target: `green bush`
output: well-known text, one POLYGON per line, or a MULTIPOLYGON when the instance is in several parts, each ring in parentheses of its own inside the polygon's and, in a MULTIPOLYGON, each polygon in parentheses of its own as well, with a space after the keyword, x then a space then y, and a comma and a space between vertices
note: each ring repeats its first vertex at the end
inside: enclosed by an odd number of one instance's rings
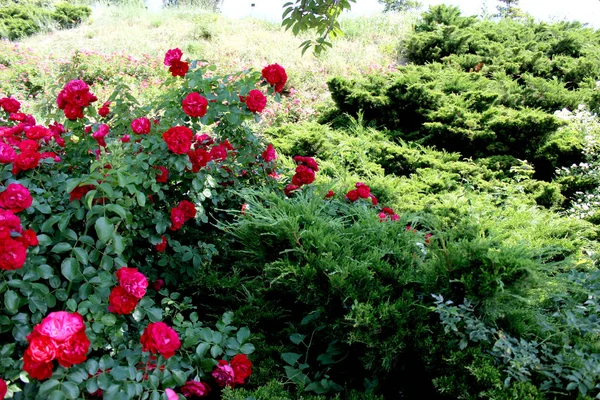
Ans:
POLYGON ((61 3, 56 5, 52 15, 53 20, 57 23, 59 27, 63 29, 72 28, 80 24, 91 15, 91 9, 86 6, 74 5, 67 3, 61 3))

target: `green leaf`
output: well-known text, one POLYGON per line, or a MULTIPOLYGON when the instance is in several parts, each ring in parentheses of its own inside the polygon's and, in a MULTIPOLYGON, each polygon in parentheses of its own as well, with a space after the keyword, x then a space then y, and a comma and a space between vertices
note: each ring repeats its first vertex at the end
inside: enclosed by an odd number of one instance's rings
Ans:
POLYGON ((222 320, 225 325, 230 325, 233 320, 233 312, 228 311, 230 312, 225 312, 222 317, 222 320))
POLYGON ((80 392, 79 388, 75 383, 68 381, 64 381, 62 384, 61 388, 63 392, 64 393, 65 393, 68 399, 78 399, 80 392))
POLYGON ((128 368, 121 366, 117 366, 111 370, 110 374, 115 380, 120 381, 124 381, 128 379, 129 377, 129 372, 128 368))
POLYGON ((187 374, 186 374, 182 371, 178 370, 175 370, 171 371, 174 377, 177 384, 177 385, 181 386, 184 385, 187 380, 187 374))
POLYGON ((71 244, 64 242, 63 242, 56 244, 51 251, 55 253, 63 253, 72 249, 72 248, 71 244))
POLYGON ((122 236, 115 234, 113 238, 113 243, 115 252, 117 255, 121 255, 125 249, 124 241, 122 236))
POLYGON ((205 357, 204 356, 211 346, 209 343, 201 343, 197 346, 196 350, 196 354, 201 357, 205 357))
POLYGON ((19 305, 19 296, 16 292, 11 290, 7 290, 4 295, 4 303, 6 308, 9 313, 16 313, 18 309, 19 305))
POLYGON ((162 320, 162 309, 158 308, 149 308, 145 310, 151 322, 158 322, 162 320))
POLYGON ((240 351, 244 354, 250 354, 254 352, 255 351, 255 347, 254 345, 249 343, 246 343, 240 347, 240 351))
POLYGON ((61 267, 61 271, 63 275, 67 280, 72 281, 76 278, 81 275, 79 262, 74 258, 69 257, 62 261, 61 267))
POLYGON ((101 217, 96 220, 95 229, 99 239, 104 243, 107 243, 112 237, 114 233, 114 226, 106 217, 101 217))
POLYGON ((80 247, 74 247, 73 250, 77 259, 83 264, 88 264, 88 256, 87 251, 80 247))
POLYGON ((41 384, 39 389, 38 396, 41 396, 46 395, 52 391, 57 389, 60 384, 59 380, 53 379, 49 379, 41 384))
POLYGON ((247 328, 249 327, 243 327, 239 329, 236 335, 237 341, 241 344, 243 344, 250 336, 250 330, 247 328))
POLYGON ((136 194, 136 199, 138 203, 141 207, 144 207, 146 203, 146 197, 144 193, 139 191, 137 191, 136 194))
POLYGON ((126 211, 122 206, 115 204, 110 204, 106 206, 106 209, 115 213, 121 217, 122 219, 126 219, 127 212, 126 211))
POLYGON ((101 319, 102 323, 103 323, 107 326, 114 326, 117 320, 116 316, 112 314, 105 314, 101 319))
POLYGON ((65 394, 61 390, 57 390, 50 393, 50 395, 46 398, 49 400, 66 400, 67 398, 65 394))
POLYGON ((306 336, 301 334, 296 333, 289 336, 290 340, 295 344, 299 344, 304 340, 306 336))
POLYGON ((291 366, 293 366, 297 363, 301 356, 300 354, 294 353, 285 353, 281 354, 281 356, 284 361, 291 366))
POLYGON ((37 234, 38 241, 40 246, 44 246, 45 247, 49 246, 52 242, 52 240, 48 235, 44 234, 39 234, 38 236, 37 234))
POLYGON ((218 345, 213 345, 210 351, 212 357, 216 359, 216 358, 222 354, 223 354, 223 352, 222 348, 218 345))

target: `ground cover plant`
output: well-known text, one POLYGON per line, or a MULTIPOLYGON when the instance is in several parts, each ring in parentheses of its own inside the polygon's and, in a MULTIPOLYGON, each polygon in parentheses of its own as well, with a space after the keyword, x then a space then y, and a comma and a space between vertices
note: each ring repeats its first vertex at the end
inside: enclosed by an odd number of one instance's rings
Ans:
POLYGON ((287 399, 592 399, 600 396, 597 176, 598 125, 594 65, 596 33, 577 24, 543 25, 525 19, 492 21, 460 16, 452 7, 432 8, 405 37, 413 15, 340 20, 346 36, 318 58, 297 49, 309 36, 294 37, 276 25, 254 20, 234 21, 182 5, 155 16, 129 1, 97 7, 89 20, 74 29, 0 45, 0 100, 0 294, 5 308, 0 313, 0 398, 287 399), (546 62, 535 54, 547 55, 558 76, 544 75, 546 62), (154 40, 141 40, 128 29, 132 25, 154 40), (415 63, 396 68, 403 56, 415 63), (490 57, 471 65, 473 57, 490 57), (512 46, 496 47, 503 39, 512 46))

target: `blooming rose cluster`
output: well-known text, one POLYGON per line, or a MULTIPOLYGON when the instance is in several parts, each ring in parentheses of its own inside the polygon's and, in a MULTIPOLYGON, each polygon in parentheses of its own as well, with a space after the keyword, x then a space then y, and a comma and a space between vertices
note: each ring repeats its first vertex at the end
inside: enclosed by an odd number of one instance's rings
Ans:
POLYGON ((378 216, 381 222, 388 220, 395 221, 399 220, 399 215, 394 212, 391 208, 387 207, 383 207, 381 211, 378 216))
POLYGON ((245 354, 238 354, 232 358, 230 363, 225 360, 219 360, 218 364, 212 374, 213 377, 219 386, 223 387, 226 386, 232 386, 244 384, 245 379, 251 375, 252 371, 252 363, 245 354))
POLYGON ((6 98, 6 97, 0 99, 0 106, 5 112, 10 113, 17 113, 20 109, 21 105, 19 101, 13 98, 6 98))
POLYGON ((142 346, 142 350, 150 352, 155 355, 158 354, 162 355, 166 359, 172 357, 181 345, 180 339, 175 331, 163 322, 158 322, 154 323, 150 323, 144 331, 140 339, 142 346))
POLYGON ((294 159, 298 165, 295 170, 295 174, 292 178, 292 183, 287 185, 284 189, 285 194, 288 196, 294 191, 298 189, 303 185, 312 183, 315 179, 315 173, 319 170, 317 162, 312 157, 302 156, 295 156, 294 159))
POLYGON ((262 73, 263 78, 271 85, 274 86, 274 90, 278 93, 282 91, 284 87, 288 77, 286 72, 283 67, 276 63, 267 66, 263 68, 262 73))
POLYGON ((208 134, 201 134, 203 135, 198 135, 194 138, 193 147, 187 154, 192 165, 192 172, 197 172, 211 161, 220 162, 224 161, 230 153, 236 151, 232 145, 227 139, 216 145, 214 145, 214 140, 208 134))
POLYGON ((268 144, 267 148, 263 151, 261 155, 262 159, 266 162, 272 162, 278 158, 277 154, 272 144, 268 144))
POLYGON ((171 225, 170 229, 174 231, 178 230, 190 219, 194 218, 196 215, 196 209, 194 204, 187 200, 182 200, 178 205, 171 210, 171 225))
POLYGON ((367 199, 371 199, 372 204, 376 206, 378 202, 377 198, 372 194, 370 192, 370 187, 362 182, 357 182, 355 185, 355 189, 348 191, 345 198, 353 202, 357 201, 360 198, 367 199))
POLYGON ((31 246, 38 246, 38 241, 36 233, 30 229, 24 230, 21 224, 20 218, 15 214, 25 210, 32 205, 33 200, 28 189, 19 183, 10 183, 0 195, 0 270, 13 270, 22 268, 26 259, 27 248, 31 246))
POLYGON ((182 51, 178 48, 174 48, 176 49, 171 49, 166 52, 164 60, 164 65, 170 67, 169 70, 173 77, 179 76, 184 78, 189 68, 189 63, 180 60, 183 55, 182 51))
POLYGON ((50 378, 53 370, 53 360, 57 360, 60 365, 66 368, 85 361, 90 346, 90 342, 85 333, 86 328, 82 317, 77 313, 71 313, 60 311, 51 313, 40 322, 27 337, 29 344, 23 356, 23 369, 32 377, 40 380, 50 378))
POLYGON ((168 149, 176 154, 186 154, 190 149, 192 144, 193 134, 192 130, 186 127, 182 126, 176 126, 172 127, 163 133, 163 139, 167 145, 168 149))
POLYGON ((147 278, 135 268, 122 267, 115 273, 120 285, 113 288, 109 296, 109 304, 108 311, 118 314, 129 314, 133 312, 139 302, 147 292, 148 282, 147 278))
POLYGON ((149 119, 144 117, 139 118, 135 119, 131 122, 131 127, 134 133, 141 135, 150 133, 151 129, 151 124, 149 119))
POLYGON ((72 80, 62 89, 57 98, 57 104, 59 109, 63 110, 65 117, 70 120, 75 120, 79 118, 84 118, 83 112, 83 108, 88 106, 93 102, 97 101, 97 97, 90 92, 89 87, 83 80, 72 80))
POLYGON ((111 102, 104 102, 102 106, 98 109, 98 114, 103 118, 108 116, 110 112, 110 106, 111 102))

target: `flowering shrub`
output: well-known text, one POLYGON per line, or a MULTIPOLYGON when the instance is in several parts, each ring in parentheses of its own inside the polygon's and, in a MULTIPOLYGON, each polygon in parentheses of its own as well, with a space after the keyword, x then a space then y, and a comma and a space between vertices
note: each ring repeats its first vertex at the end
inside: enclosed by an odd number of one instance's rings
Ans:
POLYGON ((164 61, 173 76, 164 83, 165 95, 151 104, 141 105, 128 92, 118 89, 96 109, 94 89, 81 80, 70 81, 58 94, 50 125, 44 126, 23 111, 17 99, 0 98, 0 266, 4 280, 0 287, 5 306, 0 315, 0 332, 11 337, 0 348, 3 358, 0 375, 8 384, 8 393, 21 393, 28 398, 75 398, 101 396, 111 399, 177 397, 177 392, 201 396, 226 386, 240 386, 251 374, 252 363, 246 356, 254 351, 248 328, 232 327, 233 313, 225 313, 214 330, 203 325, 189 298, 179 299, 179 293, 169 290, 174 284, 182 286, 214 255, 209 222, 219 217, 217 208, 241 204, 228 189, 273 184, 275 153, 273 146, 264 147, 245 122, 256 118, 269 99, 256 87, 261 74, 249 71, 234 75, 207 74, 215 68, 183 60, 180 49, 168 51, 164 61))

